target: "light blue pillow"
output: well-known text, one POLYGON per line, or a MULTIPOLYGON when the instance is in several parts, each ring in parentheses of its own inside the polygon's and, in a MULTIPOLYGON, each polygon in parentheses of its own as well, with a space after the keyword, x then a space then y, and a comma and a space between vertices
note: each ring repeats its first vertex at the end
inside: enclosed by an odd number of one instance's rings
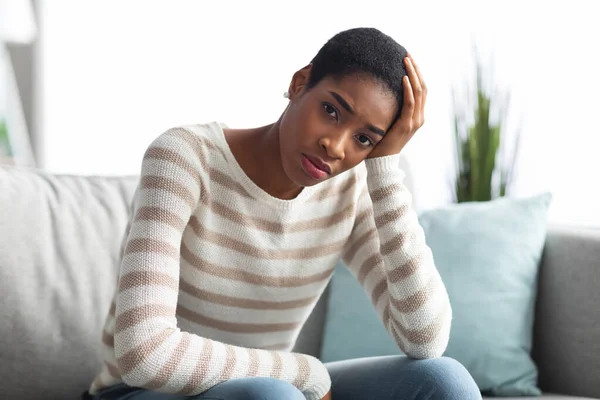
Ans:
MULTIPOLYGON (((419 214, 419 219, 433 253, 436 265, 448 290, 453 310, 453 319, 449 345, 444 355, 459 360, 469 371, 483 393, 499 396, 533 396, 541 394, 536 385, 537 369, 530 356, 532 341, 537 275, 546 234, 547 213, 552 197, 547 193, 533 197, 517 199, 503 198, 487 202, 454 204, 419 214)), ((384 328, 365 293, 344 265, 339 264, 332 279, 321 359, 325 362, 370 356, 402 354, 384 328)))

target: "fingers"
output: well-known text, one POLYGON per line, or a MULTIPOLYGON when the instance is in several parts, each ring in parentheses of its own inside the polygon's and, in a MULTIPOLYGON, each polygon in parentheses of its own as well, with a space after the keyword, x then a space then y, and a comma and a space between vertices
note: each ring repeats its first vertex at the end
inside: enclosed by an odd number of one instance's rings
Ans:
POLYGON ((411 85, 410 80, 408 76, 404 76, 403 81, 403 86, 404 92, 403 96, 404 98, 404 102, 401 113, 400 120, 410 124, 411 123, 415 108, 415 98, 413 93, 413 89, 411 85))
POLYGON ((413 114, 414 124, 418 128, 422 126, 424 122, 424 108, 426 97, 426 87, 422 78, 422 75, 416 64, 410 55, 406 59, 405 63, 409 79, 413 94, 414 100, 413 114))
POLYGON ((419 81, 421 85, 423 96, 425 98, 427 94, 427 88, 422 74, 418 65, 414 60, 410 54, 409 56, 411 63, 416 71, 419 81))

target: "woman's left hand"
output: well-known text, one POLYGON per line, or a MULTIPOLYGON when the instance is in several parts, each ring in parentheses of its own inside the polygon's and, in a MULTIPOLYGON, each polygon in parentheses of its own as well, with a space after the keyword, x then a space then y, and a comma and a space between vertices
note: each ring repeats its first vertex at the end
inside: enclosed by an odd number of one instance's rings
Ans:
POLYGON ((400 117, 388 131, 383 138, 370 153, 368 158, 380 157, 394 155, 399 153, 409 141, 417 130, 424 124, 424 108, 426 99, 427 91, 424 80, 418 67, 409 54, 404 61, 408 75, 403 78, 404 102, 400 117))

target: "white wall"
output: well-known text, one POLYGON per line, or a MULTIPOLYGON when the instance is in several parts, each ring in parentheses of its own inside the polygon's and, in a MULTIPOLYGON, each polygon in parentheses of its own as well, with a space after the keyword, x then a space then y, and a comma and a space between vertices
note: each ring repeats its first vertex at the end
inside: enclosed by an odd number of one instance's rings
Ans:
POLYGON ((274 121, 286 105, 282 95, 294 70, 304 66, 328 38, 342 29, 358 26, 374 26, 394 37, 411 52, 420 65, 430 90, 426 124, 406 150, 415 171, 418 198, 425 209, 449 202, 448 182, 452 171, 450 90, 470 69, 471 36, 485 50, 495 49, 495 72, 501 87, 511 88, 514 115, 525 118, 515 195, 524 196, 549 190, 555 194, 550 219, 558 223, 600 226, 600 208, 598 183, 600 134, 597 118, 600 107, 600 61, 595 50, 600 34, 595 1, 524 2, 510 1, 460 1, 442 2, 306 0, 301 2, 233 1, 120 1, 42 0, 42 116, 44 138, 44 167, 54 172, 97 174, 137 174, 144 149, 153 138, 173 125, 218 120, 235 127, 249 127, 274 121))

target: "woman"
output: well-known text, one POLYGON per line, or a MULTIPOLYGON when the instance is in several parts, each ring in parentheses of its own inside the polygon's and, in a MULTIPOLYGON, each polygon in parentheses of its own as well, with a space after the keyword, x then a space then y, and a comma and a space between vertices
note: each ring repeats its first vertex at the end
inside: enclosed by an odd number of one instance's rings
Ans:
POLYGON ((479 391, 466 370, 456 361, 441 357, 449 340, 451 310, 446 290, 435 267, 398 166, 400 152, 423 122, 426 88, 418 68, 402 46, 376 29, 360 28, 341 32, 327 42, 308 66, 294 73, 286 95, 290 102, 276 123, 254 129, 228 129, 216 123, 173 128, 156 138, 145 152, 130 225, 124 241, 118 289, 103 332, 104 366, 88 391, 94 399, 289 399, 480 399, 479 391), (370 358, 324 365, 314 357, 290 352, 300 330, 325 287, 340 256, 366 290, 386 328, 407 357, 370 358))

